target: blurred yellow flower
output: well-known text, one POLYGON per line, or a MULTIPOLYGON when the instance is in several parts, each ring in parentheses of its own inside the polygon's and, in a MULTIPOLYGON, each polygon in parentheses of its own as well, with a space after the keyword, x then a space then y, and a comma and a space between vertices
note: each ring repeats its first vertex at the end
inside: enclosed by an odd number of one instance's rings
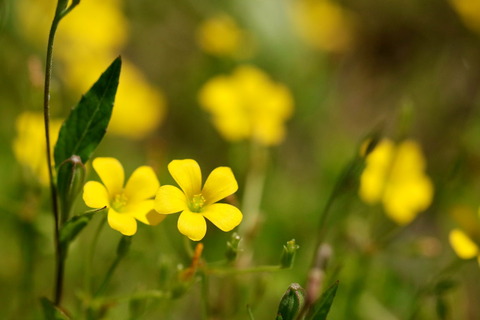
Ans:
POLYGON ((464 259, 470 259, 476 257, 480 265, 480 251, 478 242, 480 238, 480 225, 479 221, 480 213, 479 209, 476 214, 472 208, 468 206, 456 206, 450 211, 451 215, 459 226, 459 228, 455 228, 449 232, 449 241, 453 249, 459 258, 464 259))
POLYGON ((415 141, 410 140, 406 140, 397 145, 388 139, 381 140, 373 151, 366 158, 366 166, 360 178, 360 188, 359 193, 362 200, 369 204, 382 203, 387 215, 398 224, 403 225, 410 223, 416 216, 420 212, 428 208, 433 198, 433 184, 429 178, 425 173, 425 160, 420 147, 415 141))
POLYGON ((480 263, 480 254, 478 245, 465 233, 461 230, 456 228, 450 231, 449 238, 450 243, 455 252, 459 258, 464 259, 470 259, 476 257, 480 263))
MULTIPOLYGON (((27 168, 34 176, 38 178, 40 183, 47 185, 49 184, 48 167, 46 157, 46 143, 44 121, 44 117, 42 113, 28 112, 23 112, 17 117, 15 125, 17 134, 13 142, 13 151, 17 161, 27 168)), ((50 119, 50 136, 52 149, 51 151, 53 155, 53 147, 57 140, 59 131, 62 123, 60 120, 50 119)))
POLYGON ((480 33, 480 1, 474 0, 450 0, 449 2, 459 15, 465 25, 472 30, 480 33))
POLYGON ((165 216, 158 214, 153 210, 154 200, 152 199, 160 186, 157 178, 152 168, 148 166, 141 166, 134 171, 124 187, 124 169, 120 162, 114 158, 97 158, 93 160, 93 167, 104 184, 94 181, 90 181, 85 184, 83 196, 84 201, 87 206, 93 208, 108 207, 108 222, 111 228, 120 232, 124 235, 130 236, 135 234, 137 230, 137 220, 149 225, 156 225, 162 221, 165 216))
MULTIPOLYGON (((123 1, 119 0, 82 0, 80 4, 62 21, 59 28, 55 45, 55 58, 59 61, 61 77, 73 94, 78 95, 84 94, 93 84, 125 45, 128 39, 128 22, 122 11, 123 1)), ((109 132, 115 134, 135 139, 141 139, 152 133, 156 129, 163 119, 165 110, 165 100, 160 90, 150 84, 140 70, 124 57, 120 80, 111 121, 109 127, 109 132)), ((20 28, 25 33, 25 37, 38 44, 37 38, 46 39, 54 10, 54 2, 43 0, 36 1, 32 5, 31 1, 19 0, 18 5, 20 28)))
POLYGON ((317 49, 335 52, 342 52, 349 48, 352 42, 353 36, 353 25, 354 23, 353 14, 333 1, 327 0, 298 0, 293 3, 293 18, 298 30, 299 34, 308 44, 317 49))
POLYGON ((197 30, 196 39, 198 44, 202 50, 210 54, 218 56, 231 56, 239 53, 240 49, 245 45, 246 38, 245 37, 245 32, 239 28, 235 21, 230 16, 222 14, 203 21, 197 30))
POLYGON ((169 214, 181 212, 177 225, 180 232, 189 238, 194 241, 199 241, 205 236, 207 228, 205 218, 209 220, 222 231, 227 232, 239 225, 242 220, 242 214, 239 209, 231 205, 223 203, 215 203, 220 200, 236 192, 238 188, 236 180, 230 168, 226 167, 218 167, 211 172, 202 189, 202 177, 200 167, 196 161, 189 159, 183 160, 174 160, 167 166, 170 173, 182 190, 174 186, 166 185, 160 187, 155 199, 155 210, 161 214, 169 214))
POLYGON ((267 74, 253 66, 245 65, 237 68, 231 76, 217 76, 209 80, 201 89, 199 93, 199 103, 213 115, 213 123, 223 137, 228 140, 235 141, 246 139, 251 139, 263 145, 277 145, 283 141, 285 134, 285 121, 291 116, 293 109, 293 99, 289 90, 286 86, 271 81, 267 74))

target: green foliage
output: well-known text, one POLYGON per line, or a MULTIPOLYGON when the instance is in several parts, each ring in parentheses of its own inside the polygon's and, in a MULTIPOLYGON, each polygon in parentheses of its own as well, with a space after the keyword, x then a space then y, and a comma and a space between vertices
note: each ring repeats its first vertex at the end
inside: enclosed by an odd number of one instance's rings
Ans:
POLYGON ((328 288, 314 304, 311 311, 307 317, 307 320, 323 320, 327 319, 327 316, 333 303, 338 287, 339 282, 337 280, 332 286, 328 288))

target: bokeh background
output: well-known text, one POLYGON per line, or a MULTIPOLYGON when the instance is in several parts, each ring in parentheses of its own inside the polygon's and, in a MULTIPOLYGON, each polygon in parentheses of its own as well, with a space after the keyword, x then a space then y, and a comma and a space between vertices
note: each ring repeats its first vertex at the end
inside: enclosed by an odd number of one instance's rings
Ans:
MULTIPOLYGON (((361 143, 371 134, 396 140, 413 139, 421 146, 434 193, 430 206, 408 225, 398 226, 384 214, 382 205, 368 206, 358 197, 358 181, 342 186, 329 211, 325 240, 332 248, 323 288, 337 279, 341 282, 329 319, 479 319, 480 310, 476 300, 480 292, 480 269, 475 259, 460 260, 449 243, 449 231, 462 226, 477 245, 480 238, 479 200, 480 188, 480 2, 472 0, 375 1, 371 0, 234 0, 222 1, 82 0, 79 6, 61 22, 55 43, 51 117, 62 119, 115 57, 121 54, 124 62, 114 114, 107 135, 94 156, 113 156, 121 160, 128 174, 143 163, 153 166, 162 184, 174 183, 166 168, 171 159, 193 158, 200 163, 205 177, 215 166, 231 166, 240 185, 237 197, 241 203, 248 176, 257 161, 265 161, 258 230, 243 254, 252 256, 253 265, 277 264, 284 243, 294 238, 300 246, 293 269, 276 272, 233 276, 235 281, 249 284, 241 288, 225 285, 224 278, 212 276, 210 287, 212 319, 247 319, 247 304, 251 306, 256 319, 273 319, 281 296, 292 281, 305 285, 317 239, 319 220, 331 193, 348 164, 359 157, 361 143), (288 91, 289 107, 281 121, 281 135, 271 141, 258 140, 263 152, 260 160, 253 157, 252 136, 232 137, 217 128, 213 108, 204 105, 200 93, 206 83, 218 76, 230 76, 245 65, 258 69, 266 79, 288 91)), ((42 111, 44 63, 48 31, 55 5, 53 0, 0 0, 0 179, 0 317, 7 319, 40 319, 39 296, 51 296, 53 277, 52 222, 49 199, 36 149, 42 142, 41 119, 29 113, 42 111)), ((174 217, 169 217, 157 227, 140 226, 130 253, 115 274, 109 292, 118 295, 161 287, 179 264, 190 265, 174 217)), ((67 264, 65 306, 71 310, 81 310, 89 245, 100 219, 96 217, 72 246, 67 264)), ((196 286, 177 300, 148 300, 143 307, 142 319, 197 319, 191 312, 200 308, 200 288, 196 286)), ((92 277, 100 278, 110 264, 120 234, 106 227, 102 234, 94 258, 92 277)), ((205 261, 222 260, 229 236, 208 225, 204 254, 205 261)), ((107 318, 128 319, 129 303, 120 303, 111 308, 107 318)), ((86 209, 80 198, 76 206, 79 213, 86 209)), ((89 179, 98 179, 90 169, 89 179)), ((268 115, 260 123, 268 123, 268 115)))

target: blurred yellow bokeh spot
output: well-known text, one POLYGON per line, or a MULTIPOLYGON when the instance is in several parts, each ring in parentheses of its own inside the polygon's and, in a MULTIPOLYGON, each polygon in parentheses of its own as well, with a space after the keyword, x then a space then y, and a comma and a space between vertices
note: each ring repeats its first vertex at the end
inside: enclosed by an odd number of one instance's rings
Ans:
POLYGON ((353 38, 353 31, 354 19, 352 13, 335 2, 328 0, 298 0, 293 3, 293 19, 301 38, 308 44, 314 48, 325 51, 334 52, 344 52, 351 46, 353 38))
POLYGON ((480 1, 474 0, 449 0, 452 6, 459 15, 465 25, 472 30, 480 33, 480 1))
POLYGON ((199 101, 202 107, 213 115, 213 123, 220 133, 226 140, 235 141, 251 139, 265 146, 276 145, 282 142, 285 136, 285 122, 291 115, 293 111, 293 99, 288 87, 274 82, 262 70, 250 65, 238 66, 230 76, 223 75, 212 78, 201 89, 199 93, 199 101))
POLYGON ((425 160, 420 147, 415 141, 410 140, 406 140, 397 145, 388 139, 381 140, 373 151, 367 155, 366 162, 366 166, 360 178, 360 188, 359 193, 362 200, 369 204, 382 203, 387 215, 398 224, 403 225, 410 223, 416 216, 420 212, 428 208, 432 201, 434 189, 431 180, 425 173, 425 160))
POLYGON ((204 52, 218 56, 233 56, 239 54, 246 43, 246 33, 237 24, 233 18, 225 14, 220 14, 203 21, 199 26, 196 33, 196 39, 199 46, 204 52))
MULTIPOLYGON (((36 177, 41 184, 46 186, 49 184, 48 169, 46 157, 46 143, 44 121, 44 117, 42 113, 30 112, 22 112, 17 118, 15 123, 16 131, 16 135, 13 141, 13 149, 14 155, 18 162, 32 174, 32 176, 36 177)), ((52 119, 49 126, 51 146, 53 155, 53 147, 58 139, 58 135, 61 125, 61 120, 52 119)))

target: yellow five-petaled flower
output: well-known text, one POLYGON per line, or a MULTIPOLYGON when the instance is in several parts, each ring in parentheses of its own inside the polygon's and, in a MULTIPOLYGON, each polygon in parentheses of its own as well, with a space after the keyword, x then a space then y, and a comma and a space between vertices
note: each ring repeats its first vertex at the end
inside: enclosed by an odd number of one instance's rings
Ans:
POLYGON ((177 225, 180 232, 192 240, 199 241, 205 236, 207 228, 205 217, 221 230, 227 232, 239 225, 242 219, 242 214, 239 209, 229 204, 216 202, 236 192, 238 188, 236 180, 230 168, 226 167, 218 167, 211 172, 202 189, 202 179, 200 167, 196 161, 189 159, 183 160, 174 160, 167 166, 170 173, 182 190, 174 186, 168 185, 161 186, 158 191, 155 200, 155 210, 161 214, 169 214, 181 212, 177 225))
POLYGON ((114 158, 96 158, 93 162, 93 167, 104 184, 94 181, 90 181, 85 184, 84 189, 83 198, 87 206, 94 208, 108 207, 108 222, 110 227, 128 236, 135 234, 137 230, 137 220, 149 225, 155 225, 161 222, 165 216, 158 214, 153 210, 154 202, 153 198, 160 185, 155 173, 151 167, 147 166, 141 166, 135 170, 124 187, 124 170, 120 162, 114 158))

